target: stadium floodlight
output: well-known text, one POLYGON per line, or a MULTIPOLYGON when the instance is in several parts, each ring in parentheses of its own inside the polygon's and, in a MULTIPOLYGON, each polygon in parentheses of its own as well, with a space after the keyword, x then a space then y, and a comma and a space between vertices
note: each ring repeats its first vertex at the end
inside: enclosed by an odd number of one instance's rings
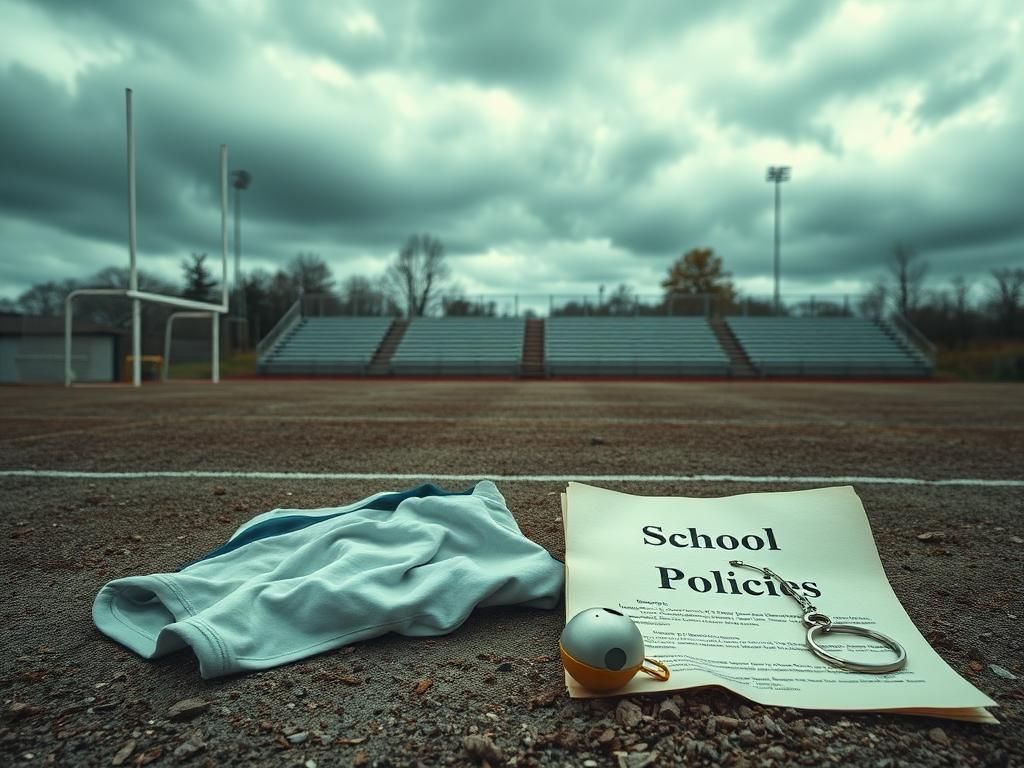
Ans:
POLYGON ((775 183, 775 214, 774 237, 774 312, 778 315, 780 308, 780 184, 790 179, 791 166, 771 166, 767 169, 766 181, 775 183))
POLYGON ((241 265, 241 192, 248 189, 252 181, 252 174, 246 170, 240 169, 232 172, 233 184, 235 191, 234 222, 234 254, 235 258, 234 273, 234 283, 236 295, 236 306, 239 320, 242 325, 238 336, 240 342, 243 338, 247 347, 248 339, 247 308, 242 284, 241 265))
POLYGON ((65 341, 64 358, 65 386, 70 388, 73 376, 71 360, 72 356, 73 299, 80 295, 123 296, 133 301, 132 324, 133 386, 141 386, 141 301, 148 301, 206 313, 212 320, 211 380, 215 383, 219 381, 219 316, 227 313, 229 309, 227 255, 227 182, 228 153, 226 144, 220 146, 221 227, 222 269, 221 303, 203 302, 139 290, 136 257, 136 215, 134 137, 132 114, 132 89, 126 88, 126 111, 130 268, 128 289, 77 289, 70 292, 65 299, 65 341))

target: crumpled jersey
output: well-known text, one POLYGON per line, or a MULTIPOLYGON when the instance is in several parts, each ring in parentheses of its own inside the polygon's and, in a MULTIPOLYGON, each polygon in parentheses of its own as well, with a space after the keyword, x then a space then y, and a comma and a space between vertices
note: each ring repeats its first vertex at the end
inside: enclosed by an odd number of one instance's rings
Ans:
POLYGON ((189 646, 198 658, 203 679, 273 667, 389 632, 413 636, 440 636, 460 626, 476 606, 517 605, 549 609, 558 605, 564 584, 564 565, 522 534, 494 483, 483 480, 464 493, 448 493, 428 484, 400 493, 381 493, 344 507, 309 510, 279 509, 259 515, 240 527, 223 546, 176 572, 119 578, 103 585, 93 604, 93 619, 100 631, 149 660, 189 646))

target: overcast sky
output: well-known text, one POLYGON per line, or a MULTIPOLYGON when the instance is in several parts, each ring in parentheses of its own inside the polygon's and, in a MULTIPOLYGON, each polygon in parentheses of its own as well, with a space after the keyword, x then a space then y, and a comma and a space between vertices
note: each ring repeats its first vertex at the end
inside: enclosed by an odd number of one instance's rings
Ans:
POLYGON ((785 293, 857 292, 879 278, 894 240, 911 244, 929 263, 933 288, 961 274, 982 284, 991 268, 1024 265, 1024 5, 1018 0, 935 2, 528 2, 322 2, 0 0, 0 296, 11 298, 42 280, 86 277, 105 266, 128 266, 124 88, 134 89, 141 268, 178 283, 181 261, 193 250, 220 257, 218 145, 229 144, 231 167, 250 170, 254 182, 243 198, 243 269, 277 269, 301 250, 321 254, 338 276, 378 276, 410 233, 429 232, 445 241, 454 277, 468 293, 589 293, 623 284, 654 295, 672 260, 693 247, 714 247, 745 294, 771 294, 774 188, 764 180, 767 165, 792 165, 792 180, 782 187, 782 288, 785 293))

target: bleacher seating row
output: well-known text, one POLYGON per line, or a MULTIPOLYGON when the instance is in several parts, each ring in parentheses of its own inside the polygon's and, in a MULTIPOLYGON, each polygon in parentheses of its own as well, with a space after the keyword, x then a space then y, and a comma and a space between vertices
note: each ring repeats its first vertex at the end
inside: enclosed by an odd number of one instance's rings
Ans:
POLYGON ((289 334, 283 338, 258 361, 258 372, 273 374, 363 374, 392 322, 392 318, 380 317, 304 317, 289 334))
MULTIPOLYGON (((393 322, 389 317, 306 317, 259 357, 258 371, 269 374, 367 374, 373 361, 375 371, 395 375, 521 375, 523 368, 525 321, 515 318, 416 318, 410 321, 391 355, 378 354, 393 322)), ((733 363, 707 320, 693 317, 551 317, 544 322, 543 371, 548 376, 712 375, 723 376, 734 370, 733 363)), ((888 326, 859 318, 730 317, 724 322, 757 374, 768 376, 798 375, 915 377, 931 375, 933 364, 888 326)))
POLYGON ((391 358, 391 370, 397 375, 518 375, 521 363, 524 335, 524 321, 514 318, 459 318, 417 318, 410 323, 397 349, 391 358))
POLYGON ((546 320, 545 341, 545 362, 548 375, 727 375, 731 361, 719 344, 705 319, 685 317, 556 317, 546 320))
POLYGON ((767 376, 793 375, 864 376, 925 376, 931 373, 929 362, 916 350, 899 342, 886 328, 866 319, 850 317, 799 318, 781 317, 735 317, 726 320, 736 339, 747 355, 755 369, 767 376))

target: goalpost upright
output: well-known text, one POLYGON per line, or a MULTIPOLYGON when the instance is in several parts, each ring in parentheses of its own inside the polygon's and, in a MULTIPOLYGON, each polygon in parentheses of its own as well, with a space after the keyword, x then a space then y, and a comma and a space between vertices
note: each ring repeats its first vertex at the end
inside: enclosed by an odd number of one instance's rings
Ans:
POLYGON ((84 288, 71 291, 65 299, 65 338, 64 361, 65 387, 71 387, 73 376, 71 363, 73 318, 72 309, 73 298, 80 295, 123 296, 132 299, 132 320, 133 386, 141 386, 141 301, 148 301, 209 314, 212 326, 211 378, 214 383, 219 382, 219 316, 229 312, 227 253, 228 150, 226 145, 220 144, 221 227, 222 274, 220 303, 203 302, 139 290, 136 250, 136 201, 133 121, 132 116, 132 90, 126 87, 127 168, 128 182, 129 246, 130 263, 129 284, 128 289, 102 289, 84 288))

